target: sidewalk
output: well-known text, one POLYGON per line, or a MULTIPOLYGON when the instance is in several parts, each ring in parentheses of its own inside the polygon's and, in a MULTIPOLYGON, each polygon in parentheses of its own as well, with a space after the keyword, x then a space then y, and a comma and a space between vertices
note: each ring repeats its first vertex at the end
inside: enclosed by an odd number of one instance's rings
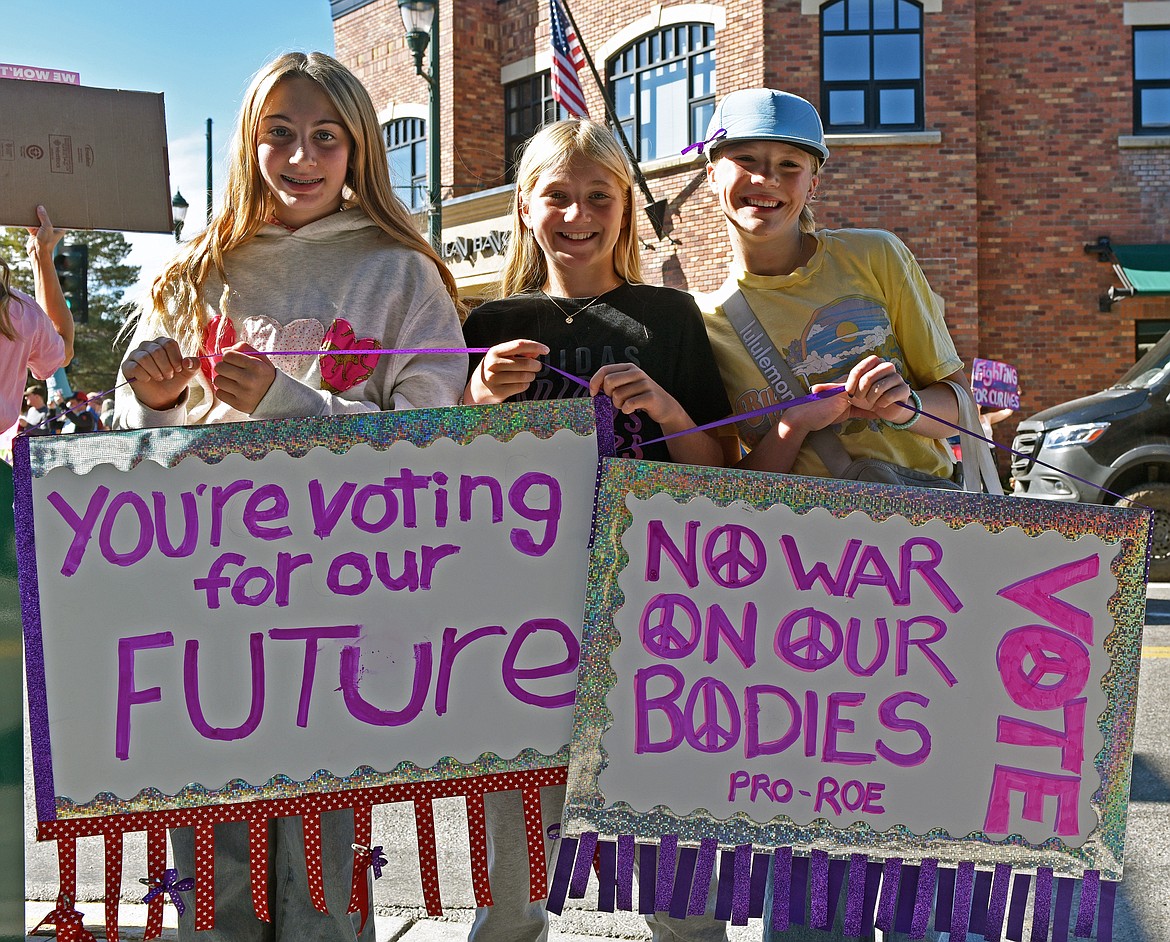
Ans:
MULTIPOLYGON (((423 911, 407 910, 378 911, 376 925, 377 942, 465 942, 473 915, 472 909, 446 909, 443 916, 429 918, 423 911)), ((549 942, 598 942, 602 940, 649 940, 650 934, 643 917, 630 913, 599 913, 578 903, 579 908, 567 909, 562 916, 551 916, 549 942)), ((144 904, 122 903, 119 908, 119 938, 128 942, 138 942, 143 939, 147 908, 144 904)), ((106 938, 102 920, 103 907, 100 902, 80 903, 79 908, 85 915, 86 928, 99 940, 106 938)), ((763 931, 758 918, 741 927, 728 926, 729 942, 758 942, 763 931)), ((52 903, 28 901, 26 905, 26 923, 30 930, 53 907, 52 903)), ((170 942, 177 940, 175 909, 168 904, 164 909, 164 928, 160 939, 170 942)), ((34 942, 55 936, 52 927, 47 926, 26 937, 26 942, 34 942)))

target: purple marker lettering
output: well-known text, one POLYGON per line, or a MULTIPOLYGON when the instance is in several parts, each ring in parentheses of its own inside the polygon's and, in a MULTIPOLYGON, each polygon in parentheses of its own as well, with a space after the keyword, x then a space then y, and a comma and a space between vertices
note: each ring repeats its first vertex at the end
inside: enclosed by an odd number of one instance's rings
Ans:
POLYGON ((928 728, 921 723, 899 716, 897 710, 904 703, 911 703, 923 708, 927 707, 930 701, 927 697, 911 692, 899 692, 888 697, 880 704, 878 714, 880 723, 887 729, 893 732, 912 732, 919 737, 920 747, 911 753, 901 753, 891 749, 881 738, 876 741, 875 750, 881 757, 895 765, 902 767, 912 767, 922 764, 930 754, 932 743, 932 737, 928 728))
POLYGON ((174 638, 172 632, 159 632, 153 634, 122 638, 118 642, 118 681, 115 747, 116 757, 121 760, 128 760, 131 731, 130 713, 132 705, 161 701, 161 688, 156 686, 138 690, 135 686, 135 656, 137 651, 174 646, 174 638))
POLYGON ((934 540, 924 537, 915 537, 908 540, 901 549, 901 567, 907 595, 907 604, 909 600, 909 577, 911 572, 917 571, 933 594, 950 612, 955 613, 961 610, 963 605, 956 594, 938 572, 938 566, 944 554, 941 545, 934 540), (920 546, 927 550, 927 559, 914 559, 914 549, 920 546))
POLYGON ((819 723, 819 700, 817 692, 813 690, 807 690, 805 695, 804 750, 806 757, 814 757, 817 752, 817 738, 819 723))
POLYGON ((253 482, 249 480, 238 480, 224 487, 213 485, 211 497, 211 515, 210 546, 220 546, 223 526, 223 513, 230 499, 241 491, 250 490, 253 486, 253 482))
POLYGON ((153 524, 149 508, 144 500, 138 494, 131 492, 121 492, 111 500, 103 518, 99 533, 99 545, 103 557, 112 564, 123 567, 131 566, 144 558, 153 546, 154 541, 153 524), (137 541, 132 549, 124 553, 118 552, 112 545, 112 534, 120 509, 129 504, 137 515, 137 541))
POLYGON ((1006 692, 1017 705, 1028 710, 1041 711, 1059 709, 1065 702, 1078 698, 1084 689, 1091 670, 1091 664, 1088 651, 1080 641, 1070 635, 1044 625, 1030 625, 1011 630, 1003 636, 996 653, 997 666, 1006 692), (1056 680, 1044 683, 1051 674, 1056 680))
POLYGON ((718 657, 720 640, 726 641, 728 647, 745 669, 751 668, 756 661, 755 640, 757 626, 757 609, 755 603, 749 601, 744 605, 740 631, 736 631, 720 604, 713 604, 708 607, 705 637, 704 660, 708 663, 714 663, 718 657))
POLYGON ((196 578, 193 582, 193 586, 197 591, 202 590, 207 594, 207 608, 217 610, 220 606, 219 590, 231 585, 232 580, 221 574, 226 565, 242 566, 246 559, 243 555, 228 552, 220 555, 212 564, 206 577, 196 578))
POLYGON ((446 526, 449 513, 448 502, 448 493, 444 486, 448 481, 447 475, 440 471, 436 471, 431 474, 432 481, 436 484, 434 518, 436 527, 441 528, 446 526))
POLYGON ((558 676, 569 676, 574 679, 579 665, 580 647, 576 636, 564 622, 554 618, 531 619, 521 625, 509 643, 502 665, 503 682, 508 691, 517 699, 527 704, 548 709, 554 709, 571 706, 575 698, 575 683, 571 680, 566 691, 550 695, 540 695, 522 688, 519 681, 525 679, 541 679, 558 676), (559 635, 565 646, 566 654, 563 659, 552 664, 522 668, 516 667, 521 648, 527 639, 538 631, 552 631, 559 635))
POLYGON ((910 646, 917 647, 938 673, 951 688, 957 684, 957 679, 940 657, 934 653, 930 646, 944 637, 948 631, 945 622, 933 616, 922 616, 905 620, 899 619, 897 623, 896 676, 905 676, 908 672, 908 654, 910 646), (911 638, 911 628, 918 624, 927 625, 932 629, 929 637, 918 639, 911 638))
POLYGON ((286 607, 290 600, 290 585, 292 572, 301 567, 312 563, 312 556, 308 554, 299 554, 295 556, 281 551, 278 555, 276 580, 277 584, 276 603, 278 607, 286 607))
POLYGON ((370 587, 372 576, 368 560, 363 554, 356 552, 347 552, 339 555, 331 562, 327 575, 327 588, 336 595, 355 596, 363 594, 370 587), (354 570, 357 579, 349 584, 342 582, 344 573, 347 568, 354 570))
POLYGON ((308 483, 311 511, 314 524, 314 534, 323 540, 331 535, 344 512, 357 486, 355 482, 343 482, 333 496, 327 500, 324 497, 322 486, 316 478, 308 483))
POLYGON ((353 500, 351 512, 351 519, 356 528, 366 533, 375 534, 383 532, 391 527, 396 522, 399 512, 399 503, 390 483, 390 478, 383 483, 367 485, 358 490, 353 500), (381 514, 367 516, 367 509, 373 501, 381 501, 381 514))
POLYGON ((659 664, 636 671, 634 676, 635 700, 635 753, 640 754, 670 752, 683 742, 683 716, 676 702, 684 687, 683 675, 671 665, 659 664), (656 741, 652 738, 650 715, 653 710, 662 713, 670 731, 664 739, 656 741), (649 686, 658 677, 664 678, 670 683, 670 689, 664 693, 654 696, 649 695, 649 686))
POLYGON ((95 489, 89 500, 84 516, 78 515, 59 492, 53 491, 47 497, 48 502, 56 509, 64 521, 74 531, 70 547, 63 560, 61 572, 64 576, 72 576, 77 570, 90 540, 95 526, 110 492, 108 487, 101 485, 95 489))
POLYGON ((1064 564, 1013 584, 1001 590, 997 594, 1038 615, 1051 624, 1072 634, 1088 645, 1093 645, 1093 619, 1089 613, 1055 597, 1056 593, 1066 588, 1094 578, 1098 575, 1100 564, 1099 556, 1093 555, 1083 559, 1064 564))
POLYGON ((783 752, 798 740, 800 735, 802 722, 802 714, 800 706, 795 697, 785 689, 771 684, 748 685, 745 689, 745 738, 744 753, 746 758, 755 758, 761 755, 775 755, 783 752), (762 707, 760 700, 765 696, 775 697, 782 701, 788 712, 788 728, 776 739, 761 741, 759 733, 759 718, 762 707))
POLYGON ((701 629, 701 617, 696 605, 689 597, 675 593, 662 593, 654 596, 646 604, 639 624, 639 636, 644 650, 655 657, 670 659, 681 659, 694 652, 699 644, 701 629), (687 626, 680 629, 679 622, 687 622, 687 626))
POLYGON ((688 722, 684 730, 687 742, 697 751, 710 754, 728 751, 736 745, 740 738, 742 722, 735 696, 726 684, 714 677, 702 677, 693 684, 684 710, 688 722))
POLYGON ((802 591, 807 591, 817 582, 821 582, 829 596, 839 597, 844 594, 846 581, 853 566, 853 562, 862 544, 860 540, 850 539, 843 550, 836 574, 830 574, 827 563, 819 561, 806 570, 803 565, 795 539, 790 535, 783 535, 780 540, 782 550, 795 586, 802 591))
POLYGON ((446 627, 443 634, 435 696, 435 715, 442 716, 447 712, 451 670, 455 657, 465 648, 480 638, 498 635, 506 635, 506 630, 501 626, 486 626, 469 631, 462 639, 458 638, 458 628, 446 627))
POLYGON ((198 640, 190 639, 186 642, 184 654, 184 694, 188 713, 194 727, 204 738, 221 741, 232 741, 245 738, 257 728, 263 714, 265 688, 263 643, 264 635, 261 631, 249 635, 251 679, 251 703, 248 716, 242 724, 233 728, 219 728, 210 726, 206 721, 202 710, 199 692, 198 640))
POLYGON ((858 659, 858 650, 861 631, 861 619, 851 616, 845 630, 845 653, 844 662, 847 669, 852 675, 859 677, 873 676, 884 664, 888 656, 890 644, 890 634, 885 617, 875 617, 873 623, 877 649, 873 657, 867 665, 861 665, 858 659))
POLYGON ((1011 793, 1023 794, 1022 816, 1024 820, 1043 823, 1045 798, 1056 798, 1055 834, 1062 837, 1079 836, 1079 804, 1081 781, 1080 776, 1059 776, 996 764, 994 769, 987 813, 983 830, 990 834, 1007 834, 1016 828, 1011 822, 1011 793))
POLYGON ((401 574, 396 576, 391 572, 388 552, 378 551, 375 555, 375 570, 380 582, 388 589, 392 591, 399 591, 403 589, 413 592, 419 588, 419 573, 416 553, 412 550, 406 550, 403 555, 403 562, 401 574))
POLYGON ((402 469, 398 477, 385 477, 385 486, 397 488, 401 494, 401 501, 402 523, 405 528, 412 529, 417 528, 417 514, 416 493, 421 490, 425 491, 429 487, 430 479, 428 475, 416 475, 411 469, 402 469))
POLYGON ((248 496, 243 513, 243 523, 250 536, 263 540, 278 540, 293 535, 289 526, 267 527, 262 524, 287 518, 290 505, 287 495, 279 485, 272 483, 261 486, 248 496), (267 501, 272 501, 269 507, 260 506, 267 501))
POLYGON ((459 553, 461 548, 453 544, 442 544, 436 547, 425 545, 421 548, 421 570, 419 580, 419 586, 423 589, 430 589, 432 576, 437 563, 442 559, 459 553))
POLYGON ((410 700, 402 710, 386 710, 375 707, 363 698, 358 689, 359 682, 361 650, 359 646, 344 646, 341 653, 340 674, 343 697, 346 707, 355 718, 369 725, 395 727, 406 725, 415 719, 421 712, 424 705, 432 674, 432 660, 431 641, 414 644, 415 669, 410 700))
POLYGON ((697 533, 699 525, 699 521, 688 521, 685 525, 685 551, 680 549, 667 532, 665 523, 658 519, 653 519, 647 522, 646 535, 646 582, 659 581, 661 573, 661 559, 663 551, 673 564, 675 569, 689 587, 694 588, 698 585, 697 533))
POLYGON ((307 726, 319 644, 321 639, 355 639, 360 636, 361 626, 355 625, 294 628, 271 628, 268 636, 274 640, 305 640, 305 655, 297 718, 297 725, 303 728, 307 726))
POLYGON ((276 580, 272 573, 263 567, 255 566, 243 570, 235 580, 232 586, 231 595, 234 602, 238 605, 255 607, 264 604, 272 595, 276 587, 276 580), (249 591, 249 585, 254 582, 258 582, 258 587, 253 591, 249 591))
POLYGON ((491 508, 491 523, 500 523, 503 519, 503 494, 501 486, 498 480, 490 476, 463 475, 460 479, 459 498, 459 518, 461 522, 469 522, 472 518, 472 502, 475 491, 482 488, 487 490, 491 508))
POLYGON ((183 492, 180 496, 183 520, 183 540, 177 548, 171 541, 168 530, 165 493, 154 491, 152 496, 157 543, 162 554, 169 558, 184 558, 193 554, 198 545, 199 526, 196 496, 191 492, 183 492))
POLYGON ((865 693, 841 692, 834 692, 829 694, 826 700, 826 709, 824 735, 823 761, 851 765, 862 765, 876 762, 876 756, 870 753, 851 752, 838 749, 838 734, 851 734, 855 732, 855 724, 853 720, 843 718, 840 714, 841 708, 854 708, 860 706, 866 699, 865 693))
POLYGON ((752 585, 765 574, 767 562, 767 554, 763 541, 753 530, 738 524, 724 524, 713 529, 703 543, 704 565, 709 577, 718 585, 729 588, 742 588, 752 585))
POLYGON ((859 587, 865 585, 885 587, 894 605, 904 605, 909 603, 909 585, 900 586, 879 547, 866 544, 862 550, 846 592, 846 597, 853 598, 859 587), (872 565, 872 571, 867 570, 872 565))
POLYGON ((555 543, 562 509, 562 496, 559 482, 552 476, 539 472, 530 472, 520 476, 508 490, 508 503, 520 517, 531 522, 544 524, 544 531, 541 540, 535 540, 531 532, 516 527, 510 531, 511 544, 522 554, 537 557, 545 555, 555 543), (543 508, 530 506, 528 502, 528 492, 536 487, 545 489, 547 506, 543 508))
POLYGON ((998 719, 996 742, 1029 747, 1055 747, 1061 749, 1061 768, 1068 772, 1081 773, 1084 761, 1084 743, 1086 719, 1086 698, 1080 698, 1063 703, 1064 731, 1056 730, 1036 723, 1001 715, 998 719))

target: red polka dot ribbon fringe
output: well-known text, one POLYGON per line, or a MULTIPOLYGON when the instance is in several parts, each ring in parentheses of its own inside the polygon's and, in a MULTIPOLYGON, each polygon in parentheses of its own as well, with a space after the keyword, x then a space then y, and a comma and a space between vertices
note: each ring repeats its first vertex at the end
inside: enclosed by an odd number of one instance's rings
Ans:
MULTIPOLYGON (((168 828, 191 827, 195 830, 195 867, 194 882, 196 930, 214 927, 214 824, 243 821, 248 823, 252 901, 257 918, 270 922, 267 889, 268 820, 299 815, 303 824, 310 893, 316 908, 326 911, 322 879, 320 817, 325 812, 352 808, 355 816, 355 843, 368 847, 371 843, 371 810, 376 805, 411 802, 414 807, 424 902, 429 916, 442 914, 432 800, 463 796, 467 805, 472 883, 477 906, 491 905, 492 899, 488 880, 483 795, 501 790, 522 792, 531 877, 530 900, 543 900, 548 892, 539 791, 542 787, 565 784, 567 768, 562 767, 499 773, 467 778, 400 784, 233 804, 42 821, 38 824, 37 840, 57 842, 61 899, 76 898, 76 839, 102 836, 105 848, 105 938, 118 942, 118 902, 121 892, 123 835, 135 832, 146 832, 148 881, 155 882, 167 870, 166 832, 168 828)), ((367 853, 355 868, 348 911, 368 916, 369 902, 367 876, 370 860, 367 853)), ((157 894, 149 901, 145 939, 159 938, 166 894, 157 894)), ((49 917, 67 918, 60 902, 49 917)))

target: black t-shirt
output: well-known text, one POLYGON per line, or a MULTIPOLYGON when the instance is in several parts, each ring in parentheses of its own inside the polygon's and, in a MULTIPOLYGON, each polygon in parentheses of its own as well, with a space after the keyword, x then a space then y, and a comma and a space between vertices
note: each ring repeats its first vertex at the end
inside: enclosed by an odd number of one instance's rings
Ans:
MULTIPOLYGON (((488 347, 511 340, 525 339, 543 342, 552 351, 545 361, 584 380, 583 386, 545 367, 536 377, 529 389, 514 399, 537 400, 587 397, 589 380, 603 364, 630 362, 640 367, 679 403, 698 426, 730 416, 730 409, 699 310, 690 294, 674 289, 641 284, 619 286, 586 308, 587 300, 557 298, 555 304, 539 292, 525 293, 486 303, 473 310, 464 324, 464 335, 469 347, 488 347), (578 311, 570 325, 565 315, 578 311)), ((619 456, 669 462, 667 443, 640 445, 664 435, 657 423, 641 412, 625 415, 615 410, 616 449, 619 456)), ((483 355, 471 354, 470 371, 477 369, 483 355)))

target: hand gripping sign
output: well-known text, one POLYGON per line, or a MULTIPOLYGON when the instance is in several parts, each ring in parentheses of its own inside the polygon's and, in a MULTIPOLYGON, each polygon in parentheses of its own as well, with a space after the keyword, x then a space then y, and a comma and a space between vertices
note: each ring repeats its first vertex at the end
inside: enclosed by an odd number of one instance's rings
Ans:
MULTIPOLYGON (((106 840, 106 932, 116 934, 123 833, 145 830, 152 886, 167 872, 165 830, 182 825, 196 829, 196 873, 175 875, 174 888, 193 878, 197 929, 214 924, 213 824, 246 820, 251 832, 252 894, 258 916, 266 918, 267 821, 277 816, 302 816, 313 900, 325 910, 320 863, 320 815, 338 808, 354 809, 357 845, 370 848, 373 805, 414 802, 426 904, 441 912, 431 800, 457 794, 467 798, 477 903, 492 901, 484 869, 483 794, 520 789, 527 799, 564 780, 599 443, 591 400, 22 439, 17 450, 16 508, 39 838, 59 842, 63 894, 75 899, 75 840, 91 834, 106 840)), ((531 812, 532 894, 541 899, 547 891, 539 800, 531 812)), ((356 867, 351 912, 365 904, 366 866, 356 867)), ((152 932, 157 935, 167 889, 152 896, 152 932)))
POLYGON ((554 877, 550 909, 583 892, 593 860, 599 860, 601 906, 702 914, 714 892, 717 917, 739 923, 761 914, 780 930, 794 923, 829 929, 841 903, 846 936, 897 929, 920 939, 931 919, 936 930, 1018 940, 1029 901, 1036 927, 1071 926, 1079 936, 1107 932, 1115 884, 1121 875, 1144 598, 1149 513, 794 477, 605 460, 599 488, 566 804, 565 840, 554 877), (764 912, 764 886, 771 878, 773 906, 764 912), (639 898, 631 894, 635 860, 639 865, 639 898))

